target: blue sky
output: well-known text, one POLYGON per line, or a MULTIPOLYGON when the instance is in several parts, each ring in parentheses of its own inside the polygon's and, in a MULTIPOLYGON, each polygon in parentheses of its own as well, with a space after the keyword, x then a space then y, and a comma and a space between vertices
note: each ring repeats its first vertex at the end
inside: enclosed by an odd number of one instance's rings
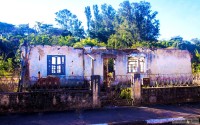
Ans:
MULTIPOLYGON (((0 21, 9 23, 17 25, 18 24, 23 24, 28 23, 33 26, 36 20, 44 23, 57 24, 54 20, 55 16, 55 12, 63 9, 67 9, 78 16, 78 18, 82 21, 84 26, 86 26, 86 20, 84 12, 84 8, 89 5, 90 7, 94 4, 100 5, 104 3, 110 4, 116 9, 118 8, 120 3, 125 0, 67 0, 0 0, 0 21)), ((159 39, 169 39, 174 36, 180 35, 186 40, 190 40, 193 38, 200 38, 200 0, 145 0, 151 3, 153 11, 158 11, 157 19, 161 20, 160 21, 160 34, 161 34, 159 39)), ((138 2, 141 0, 128 0, 131 2, 138 2)))

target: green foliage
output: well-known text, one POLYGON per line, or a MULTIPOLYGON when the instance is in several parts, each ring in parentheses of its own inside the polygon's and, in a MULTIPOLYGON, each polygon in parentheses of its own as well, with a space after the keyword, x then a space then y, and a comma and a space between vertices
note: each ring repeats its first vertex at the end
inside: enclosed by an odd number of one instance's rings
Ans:
POLYGON ((200 73, 200 64, 198 63, 192 63, 192 72, 195 73, 200 73))
POLYGON ((51 45, 52 43, 52 41, 51 36, 47 35, 38 35, 32 34, 28 36, 30 38, 28 38, 30 46, 31 45, 51 45))
POLYGON ((6 33, 8 33, 14 29, 14 25, 13 24, 3 23, 5 22, 0 22, 0 35, 1 33, 6 35, 6 33))
POLYGON ((11 73, 12 73, 13 69, 13 63, 11 58, 9 58, 6 60, 5 61, 1 55, 0 57, 0 75, 2 76, 3 75, 7 75, 11 73))
POLYGON ((100 41, 107 43, 107 41, 110 36, 110 35, 115 33, 114 26, 114 22, 116 15, 116 10, 110 5, 104 4, 102 4, 100 10, 98 5, 93 5, 93 12, 94 18, 92 19, 90 7, 89 6, 85 8, 85 12, 87 20, 88 30, 88 36, 94 39, 96 38, 100 41))
POLYGON ((81 41, 74 44, 74 47, 77 48, 81 48, 85 46, 106 46, 106 44, 102 42, 100 42, 96 39, 86 38, 87 39, 82 39, 81 41))
POLYGON ((199 64, 194 68, 196 68, 196 72, 199 73, 200 73, 200 64, 199 64))
POLYGON ((29 24, 21 24, 19 25, 15 28, 14 33, 16 35, 24 36, 32 33, 35 33, 35 30, 29 27, 29 24))
POLYGON ((92 16, 91 13, 90 6, 86 6, 88 7, 85 7, 85 14, 87 19, 87 23, 88 31, 90 30, 91 20, 92 16))
POLYGON ((71 36, 64 36, 66 37, 60 36, 62 37, 59 37, 57 45, 64 46, 64 45, 67 46, 72 46, 77 42, 78 42, 79 39, 76 38, 71 36))
POLYGON ((42 34, 40 35, 36 35, 32 34, 29 36, 30 44, 31 45, 53 45, 68 46, 73 46, 76 42, 80 41, 78 40, 80 39, 72 36, 55 36, 54 34, 54 36, 42 34))
POLYGON ((200 46, 200 39, 196 38, 192 38, 194 39, 191 39, 191 42, 196 45, 200 46))
POLYGON ((193 73, 200 73, 200 54, 198 50, 196 48, 195 50, 195 54, 193 56, 192 65, 192 69, 193 73))
POLYGON ((109 37, 108 41, 108 45, 109 47, 117 49, 122 48, 130 48, 135 42, 131 32, 129 29, 129 27, 128 23, 123 23, 123 25, 120 25, 118 28, 117 32, 109 37))
POLYGON ((195 49, 195 55, 197 58, 199 62, 200 60, 200 54, 197 49, 196 51, 195 49))
POLYGON ((61 10, 55 13, 56 15, 55 21, 59 24, 62 28, 63 29, 67 30, 72 33, 73 36, 81 38, 84 38, 84 29, 82 25, 81 26, 82 22, 78 20, 77 16, 73 14, 68 10, 66 9, 62 9, 64 10, 61 10))
POLYGON ((132 44, 132 48, 137 49, 135 48, 146 47, 150 47, 150 44, 147 42, 137 42, 139 41, 135 42, 136 43, 132 44))
POLYGON ((119 5, 119 9, 115 10, 112 6, 107 4, 97 5, 93 5, 92 10, 89 6, 85 7, 85 13, 87 21, 87 36, 85 39, 85 32, 81 22, 78 18, 67 9, 61 10, 55 13, 56 17, 55 19, 57 23, 62 27, 58 29, 51 24, 45 24, 40 22, 36 22, 36 25, 32 28, 29 27, 29 24, 21 24, 17 26, 8 23, 0 22, 0 54, 1 58, 0 63, 0 70, 1 74, 6 74, 6 72, 12 72, 13 67, 19 67, 20 63, 20 46, 25 43, 29 45, 50 45, 71 46, 75 47, 92 46, 106 46, 112 48, 118 49, 133 48, 143 47, 152 48, 172 48, 176 49, 187 50, 191 53, 192 61, 192 66, 193 72, 200 72, 200 39, 195 38, 190 41, 185 41, 181 36, 177 36, 173 37, 169 40, 162 40, 158 41, 157 39, 159 35, 159 21, 156 17, 158 12, 152 10, 149 2, 142 1, 140 2, 134 2, 124 1, 119 5))
POLYGON ((133 88, 124 88, 126 89, 122 89, 120 94, 120 98, 125 99, 131 99, 131 94, 132 90, 131 89, 133 88))
POLYGON ((116 16, 113 18, 115 26, 114 29, 116 30, 112 33, 115 33, 111 35, 110 36, 108 40, 108 46, 112 48, 132 48, 145 46, 149 46, 149 45, 141 41, 150 42, 157 41, 157 39, 159 35, 159 22, 156 18, 157 12, 152 12, 150 3, 142 1, 143 2, 135 3, 131 3, 128 1, 124 1, 124 2, 120 4, 120 7, 117 14, 113 13, 116 16))
POLYGON ((159 35, 159 20, 156 19, 157 12, 151 10, 151 6, 149 2, 142 1, 137 3, 137 2, 130 3, 129 1, 125 1, 120 4, 119 12, 118 10, 119 16, 118 20, 119 24, 117 25, 121 25, 121 24, 126 21, 130 27, 130 31, 132 34, 135 41, 156 41, 159 35))
POLYGON ((10 35, 8 38, 4 39, 5 38, 0 39, 0 51, 1 61, 5 62, 9 61, 9 63, 11 59, 12 63, 12 66, 10 67, 17 67, 15 68, 19 67, 19 61, 20 55, 19 57, 20 52, 19 51, 20 41, 19 39, 23 38, 17 35, 16 36, 14 35, 10 35))

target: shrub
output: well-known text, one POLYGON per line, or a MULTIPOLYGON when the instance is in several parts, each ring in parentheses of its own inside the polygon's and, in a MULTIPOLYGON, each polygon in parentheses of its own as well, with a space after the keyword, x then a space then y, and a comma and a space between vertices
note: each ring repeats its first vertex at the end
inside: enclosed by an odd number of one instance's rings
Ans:
POLYGON ((131 99, 131 88, 124 88, 126 89, 122 89, 120 93, 120 98, 125 99, 131 99))

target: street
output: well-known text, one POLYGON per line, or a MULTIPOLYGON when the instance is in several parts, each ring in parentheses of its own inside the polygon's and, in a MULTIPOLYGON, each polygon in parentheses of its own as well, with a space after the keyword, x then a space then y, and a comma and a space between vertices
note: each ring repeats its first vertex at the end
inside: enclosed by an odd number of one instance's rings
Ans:
MULTIPOLYGON (((192 119, 200 117, 200 104, 198 103, 194 103, 190 104, 184 103, 186 104, 164 105, 145 106, 141 107, 107 107, 99 109, 84 110, 70 111, 55 112, 35 113, 11 114, 1 115, 0 116, 0 125, 67 125, 98 124, 107 124, 105 123, 113 124, 131 122, 133 123, 137 121, 141 121, 153 119, 177 118, 188 118, 192 119)), ((199 121, 195 121, 196 123, 199 121)))

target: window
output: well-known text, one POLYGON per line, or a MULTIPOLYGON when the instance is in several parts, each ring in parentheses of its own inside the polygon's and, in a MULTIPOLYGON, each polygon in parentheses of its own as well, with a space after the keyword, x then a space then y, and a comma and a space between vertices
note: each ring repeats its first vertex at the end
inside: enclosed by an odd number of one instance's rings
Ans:
POLYGON ((128 72, 137 72, 138 66, 138 60, 135 58, 134 57, 130 57, 128 60, 128 72))
POLYGON ((47 75, 65 75, 65 56, 63 55, 47 55, 47 75))
POLYGON ((144 59, 146 58, 142 57, 138 58, 139 57, 129 57, 128 60, 128 71, 129 73, 140 72, 144 72, 144 64, 145 66, 144 59))
POLYGON ((140 57, 139 61, 140 63, 140 72, 144 72, 144 67, 145 65, 144 60, 145 58, 144 57, 140 57))

